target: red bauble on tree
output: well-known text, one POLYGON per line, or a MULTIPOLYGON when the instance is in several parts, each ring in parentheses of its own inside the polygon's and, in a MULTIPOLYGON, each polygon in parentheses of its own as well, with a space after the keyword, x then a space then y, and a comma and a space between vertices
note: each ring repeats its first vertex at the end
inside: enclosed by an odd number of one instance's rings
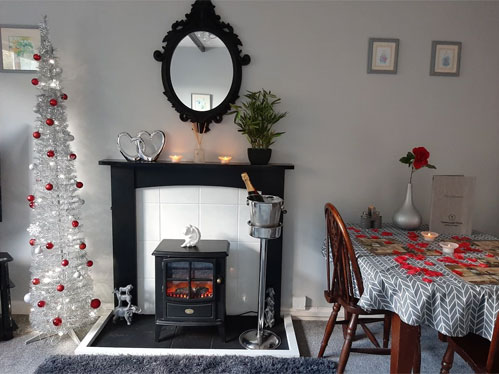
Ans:
POLYGON ((52 242, 48 242, 46 245, 46 248, 50 250, 51 249, 55 246, 54 245, 52 242))
POLYGON ((53 106, 57 106, 58 103, 56 99, 51 99, 49 102, 50 105, 53 106))
POLYGON ((54 120, 51 118, 47 118, 46 121, 45 121, 48 126, 50 126, 54 125, 54 120))
POLYGON ((39 84, 39 80, 37 78, 33 78, 31 81, 32 84, 36 86, 37 85, 39 84))
POLYGON ((60 96, 62 100, 67 100, 68 99, 68 95, 64 93, 62 94, 60 95, 62 96, 60 96))
POLYGON ((57 327, 61 325, 62 323, 62 319, 59 317, 55 317, 57 318, 54 318, 52 322, 53 322, 53 325, 57 327))
POLYGON ((29 207, 33 209, 35 207, 35 203, 34 202, 30 202, 29 205, 29 207))
POLYGON ((34 54, 33 57, 34 60, 39 61, 41 60, 41 56, 38 54, 34 54))
POLYGON ((81 181, 77 181, 76 183, 76 187, 78 188, 82 188, 83 187, 83 183, 81 181))
POLYGON ((46 184, 45 189, 49 191, 51 191, 53 189, 53 185, 51 183, 47 183, 49 184, 46 184))
POLYGON ((69 265, 69 261, 67 259, 63 259, 65 260, 62 260, 61 264, 64 268, 65 267, 69 265))
POLYGON ((43 308, 46 304, 47 303, 43 300, 40 300, 37 304, 37 305, 39 308, 43 308))
POLYGON ((32 134, 35 139, 39 139, 41 136, 40 132, 36 131, 34 132, 32 133, 34 134, 32 134))
POLYGON ((28 201, 33 202, 35 200, 35 196, 33 195, 28 195, 27 198, 28 201))
POLYGON ((40 284, 40 279, 38 278, 33 278, 32 283, 33 285, 37 285, 40 284))
POLYGON ((60 292, 64 291, 65 288, 64 285, 60 284, 58 285, 57 285, 56 289, 59 293, 60 292))
POLYGON ((29 244, 32 246, 34 246, 36 242, 37 241, 33 238, 29 240, 29 244))
POLYGON ((70 160, 75 160, 77 158, 76 154, 72 153, 68 156, 70 160))
POLYGON ((93 261, 89 260, 88 260, 86 264, 88 268, 89 267, 92 267, 93 265, 93 261))
POLYGON ((79 222, 77 220, 73 220, 72 222, 72 226, 75 228, 79 226, 79 222))
POLYGON ((49 150, 47 153, 47 156, 51 158, 55 156, 55 152, 53 150, 49 150))
POLYGON ((79 249, 82 250, 86 249, 86 245, 83 241, 81 244, 80 242, 79 249))
POLYGON ((102 302, 98 299, 92 299, 90 303, 90 306, 94 309, 96 309, 100 307, 101 303, 102 302))

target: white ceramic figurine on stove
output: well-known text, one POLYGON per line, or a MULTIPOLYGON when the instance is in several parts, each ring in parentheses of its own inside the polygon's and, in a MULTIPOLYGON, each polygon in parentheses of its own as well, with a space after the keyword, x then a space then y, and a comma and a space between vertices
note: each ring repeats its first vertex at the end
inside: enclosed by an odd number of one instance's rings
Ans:
POLYGON ((185 229, 183 234, 185 237, 185 242, 180 246, 183 247, 193 247, 197 245, 201 238, 201 234, 199 228, 196 228, 198 227, 192 225, 188 225, 185 229))

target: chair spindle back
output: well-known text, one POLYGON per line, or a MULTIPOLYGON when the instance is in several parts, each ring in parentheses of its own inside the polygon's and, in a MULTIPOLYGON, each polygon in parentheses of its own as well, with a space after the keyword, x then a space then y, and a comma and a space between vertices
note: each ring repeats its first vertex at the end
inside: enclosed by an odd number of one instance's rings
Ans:
POLYGON ((360 271, 350 237, 343 220, 335 207, 330 203, 325 204, 326 236, 327 270, 328 287, 327 291, 334 296, 343 298, 347 302, 351 304, 356 304, 356 299, 354 295, 354 290, 353 281, 355 280, 359 294, 362 295, 364 290, 360 271), (333 263, 332 270, 330 262, 331 258, 333 263))

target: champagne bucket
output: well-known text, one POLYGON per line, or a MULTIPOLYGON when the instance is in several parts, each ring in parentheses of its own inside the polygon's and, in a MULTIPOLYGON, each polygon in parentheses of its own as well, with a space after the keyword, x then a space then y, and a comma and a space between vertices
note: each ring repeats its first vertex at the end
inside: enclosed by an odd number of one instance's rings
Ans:
POLYGON ((281 218, 281 214, 286 212, 283 208, 284 203, 283 199, 277 196, 269 195, 263 195, 264 202, 256 201, 252 199, 252 196, 248 196, 247 200, 247 204, 250 208, 250 225, 255 227, 266 228, 272 228, 281 226, 280 220, 281 218))

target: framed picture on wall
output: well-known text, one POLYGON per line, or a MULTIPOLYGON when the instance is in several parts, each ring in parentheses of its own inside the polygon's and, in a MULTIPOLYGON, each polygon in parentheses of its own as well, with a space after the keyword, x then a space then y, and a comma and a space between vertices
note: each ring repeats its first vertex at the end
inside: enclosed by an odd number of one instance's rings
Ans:
POLYGON ((460 72, 460 65, 462 44, 461 42, 443 41, 432 41, 431 61, 430 70, 430 75, 435 76, 459 76, 460 72))
POLYGON ((38 52, 40 45, 40 32, 38 26, 18 26, 0 25, 0 42, 2 53, 0 57, 0 72, 33 72, 38 70, 38 62, 33 59, 33 55, 38 52))
POLYGON ((397 74, 399 39, 375 38, 369 38, 368 55, 368 62, 367 73, 372 74, 397 74))
POLYGON ((191 96, 191 107, 193 110, 200 111, 207 111, 212 109, 212 95, 210 94, 206 94, 192 93, 191 96))

